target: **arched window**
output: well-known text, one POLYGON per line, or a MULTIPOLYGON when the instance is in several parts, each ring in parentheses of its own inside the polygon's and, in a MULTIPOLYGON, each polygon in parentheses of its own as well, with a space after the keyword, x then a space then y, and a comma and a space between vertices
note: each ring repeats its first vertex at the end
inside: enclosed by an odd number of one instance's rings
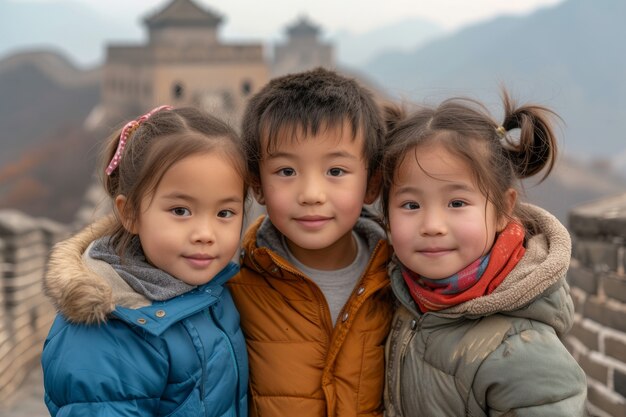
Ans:
POLYGON ((250 81, 248 80, 244 80, 241 87, 242 93, 245 96, 249 95, 251 93, 252 89, 252 85, 250 81))
POLYGON ((183 83, 178 82, 173 85, 172 94, 173 98, 176 99, 180 99, 183 97, 184 93, 184 88, 182 84, 183 83))

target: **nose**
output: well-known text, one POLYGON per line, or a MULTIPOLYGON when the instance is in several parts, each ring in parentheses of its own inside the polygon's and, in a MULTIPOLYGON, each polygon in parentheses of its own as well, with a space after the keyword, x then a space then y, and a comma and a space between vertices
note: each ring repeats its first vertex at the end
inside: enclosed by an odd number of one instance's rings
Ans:
POLYGON ((422 209, 422 220, 420 224, 420 234, 426 236, 433 236, 446 234, 447 228, 445 217, 445 213, 441 210, 434 208, 429 208, 427 209, 422 209))
POLYGON ((309 175, 303 179, 298 197, 299 204, 304 205, 311 205, 324 203, 326 199, 326 193, 323 180, 314 175, 309 175))
POLYGON ((211 244, 215 242, 215 229, 213 223, 208 219, 201 219, 195 223, 191 234, 191 238, 194 243, 211 244))

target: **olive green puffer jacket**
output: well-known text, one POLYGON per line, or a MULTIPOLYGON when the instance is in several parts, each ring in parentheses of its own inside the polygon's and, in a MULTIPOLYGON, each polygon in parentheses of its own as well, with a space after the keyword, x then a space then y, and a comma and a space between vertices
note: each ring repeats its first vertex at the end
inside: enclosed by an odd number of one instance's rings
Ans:
POLYGON ((391 285, 400 305, 395 315, 386 348, 386 417, 521 416, 580 416, 585 414, 586 382, 583 371, 559 340, 571 327, 573 319, 573 306, 565 276, 569 264, 571 245, 567 230, 549 213, 537 207, 527 206, 537 220, 542 233, 528 239, 523 259, 493 293, 438 312, 420 313, 409 293, 398 268, 392 268, 391 285))

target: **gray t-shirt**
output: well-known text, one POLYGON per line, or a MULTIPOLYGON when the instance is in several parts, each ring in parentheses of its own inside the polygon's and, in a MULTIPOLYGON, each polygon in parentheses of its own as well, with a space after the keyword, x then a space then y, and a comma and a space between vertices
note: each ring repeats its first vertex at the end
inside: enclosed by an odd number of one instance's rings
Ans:
POLYGON ((326 299, 330 312, 331 319, 335 324, 343 307, 347 301, 356 284, 364 272, 369 259, 369 252, 367 244, 363 237, 354 232, 351 233, 357 244, 357 255, 351 264, 343 268, 336 270, 319 270, 308 267, 297 260, 290 251, 284 237, 281 240, 282 247, 280 251, 285 254, 287 260, 315 282, 319 287, 326 299))

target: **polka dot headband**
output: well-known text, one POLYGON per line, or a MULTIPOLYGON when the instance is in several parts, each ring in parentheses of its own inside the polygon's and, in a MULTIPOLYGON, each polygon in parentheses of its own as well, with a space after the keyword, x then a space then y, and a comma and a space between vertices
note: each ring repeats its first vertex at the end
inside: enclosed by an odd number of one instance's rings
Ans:
POLYGON ((131 133, 142 123, 150 118, 154 114, 162 110, 170 110, 174 107, 167 105, 163 105, 158 107, 157 107, 136 119, 129 122, 123 127, 121 131, 117 148, 113 157, 105 171, 107 175, 111 175, 119 165, 127 141, 131 133))

